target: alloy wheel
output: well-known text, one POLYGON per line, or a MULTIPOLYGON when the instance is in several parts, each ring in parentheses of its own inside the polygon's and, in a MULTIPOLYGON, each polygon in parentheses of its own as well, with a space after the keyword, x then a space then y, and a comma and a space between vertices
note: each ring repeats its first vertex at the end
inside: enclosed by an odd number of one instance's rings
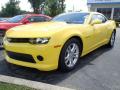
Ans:
POLYGON ((71 67, 70 68, 75 66, 78 60, 79 56, 79 46, 75 43, 71 43, 66 50, 65 55, 65 63, 67 67, 71 67))

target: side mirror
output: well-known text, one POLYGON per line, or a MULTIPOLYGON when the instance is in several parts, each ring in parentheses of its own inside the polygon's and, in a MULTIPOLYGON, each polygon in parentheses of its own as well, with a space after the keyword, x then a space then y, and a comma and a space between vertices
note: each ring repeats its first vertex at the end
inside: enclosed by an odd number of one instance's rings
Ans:
POLYGON ((24 24, 30 23, 30 21, 26 19, 26 20, 23 21, 23 25, 24 24))
POLYGON ((101 20, 97 19, 95 20, 93 20, 91 24, 92 25, 97 24, 101 24, 103 22, 101 20))

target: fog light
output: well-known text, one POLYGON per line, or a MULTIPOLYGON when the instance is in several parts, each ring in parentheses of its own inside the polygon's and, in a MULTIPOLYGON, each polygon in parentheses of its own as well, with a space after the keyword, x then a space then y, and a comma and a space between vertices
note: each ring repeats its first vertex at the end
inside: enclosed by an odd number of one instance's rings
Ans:
POLYGON ((41 56, 37 56, 37 58, 39 61, 43 61, 43 57, 41 56))

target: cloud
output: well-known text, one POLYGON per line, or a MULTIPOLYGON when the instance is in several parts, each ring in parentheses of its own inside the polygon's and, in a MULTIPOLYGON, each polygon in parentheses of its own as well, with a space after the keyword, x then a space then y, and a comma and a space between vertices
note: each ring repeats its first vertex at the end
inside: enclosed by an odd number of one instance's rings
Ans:
POLYGON ((19 5, 22 10, 31 11, 32 11, 32 9, 30 3, 29 4, 28 0, 21 0, 21 1, 20 5, 19 5))
POLYGON ((88 11, 87 4, 87 0, 66 0, 65 4, 66 2, 66 10, 73 10, 74 9, 76 11, 81 11, 79 10, 88 11))
MULTIPOLYGON (((29 4, 28 0, 19 0, 20 2, 20 4, 19 5, 22 10, 31 11, 32 11, 32 9, 30 3, 29 4)), ((5 4, 10 0, 3 0, 1 1, 0 2, 0 9, 1 11, 1 7, 4 6, 5 6, 5 4)))

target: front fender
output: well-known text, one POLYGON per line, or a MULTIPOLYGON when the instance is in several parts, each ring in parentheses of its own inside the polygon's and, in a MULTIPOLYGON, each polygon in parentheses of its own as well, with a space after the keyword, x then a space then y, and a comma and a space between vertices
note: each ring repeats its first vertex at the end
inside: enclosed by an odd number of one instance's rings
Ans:
POLYGON ((53 36, 54 40, 54 44, 57 45, 61 45, 62 48, 64 44, 71 38, 76 36, 80 38, 81 38, 81 39, 84 44, 84 40, 82 32, 80 32, 80 30, 75 29, 73 30, 64 30, 60 32, 59 32, 53 36))

